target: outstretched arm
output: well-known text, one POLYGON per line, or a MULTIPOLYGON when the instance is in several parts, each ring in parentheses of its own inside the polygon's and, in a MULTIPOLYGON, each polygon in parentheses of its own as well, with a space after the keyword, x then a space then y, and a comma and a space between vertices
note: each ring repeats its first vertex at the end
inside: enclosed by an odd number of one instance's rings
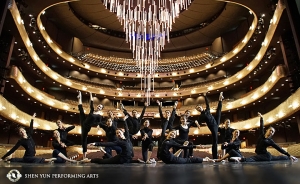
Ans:
POLYGON ((146 108, 148 105, 148 103, 146 101, 144 104, 144 107, 139 118, 139 120, 143 119, 143 117, 145 113, 146 108))
POLYGON ((163 115, 161 107, 161 104, 159 100, 155 101, 157 102, 159 109, 160 118, 163 119, 163 115))
POLYGON ((19 140, 16 145, 9 151, 1 158, 1 159, 5 160, 4 159, 9 156, 13 153, 20 147, 21 143, 19 140))
POLYGON ((264 133, 264 122, 262 114, 259 112, 258 111, 258 115, 260 118, 260 135, 262 135, 263 137, 264 133))
POLYGON ((70 126, 65 129, 66 132, 68 132, 74 129, 75 128, 74 124, 73 126, 70 126))
POLYGON ((36 117, 36 113, 34 113, 31 120, 30 125, 29 131, 29 135, 32 135, 33 133, 33 128, 34 118, 36 117))

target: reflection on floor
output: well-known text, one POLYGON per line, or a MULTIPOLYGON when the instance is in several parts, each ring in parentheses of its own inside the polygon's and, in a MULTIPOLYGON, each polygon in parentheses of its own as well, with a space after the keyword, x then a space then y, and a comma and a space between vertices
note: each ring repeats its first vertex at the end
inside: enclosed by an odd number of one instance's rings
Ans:
POLYGON ((69 163, 63 164, 32 164, 10 163, 0 162, 0 184, 6 184, 13 183, 6 177, 8 176, 13 179, 17 178, 16 173, 18 170, 22 176, 17 183, 20 184, 35 183, 80 184, 90 183, 101 184, 151 184, 186 184, 202 184, 206 183, 213 184, 224 184, 228 183, 233 184, 241 184, 245 183, 254 184, 262 183, 267 184, 296 184, 300 183, 300 162, 280 161, 275 162, 245 163, 208 163, 200 164, 178 165, 168 165, 163 163, 149 164, 133 164, 113 165, 83 164, 73 164, 69 163))

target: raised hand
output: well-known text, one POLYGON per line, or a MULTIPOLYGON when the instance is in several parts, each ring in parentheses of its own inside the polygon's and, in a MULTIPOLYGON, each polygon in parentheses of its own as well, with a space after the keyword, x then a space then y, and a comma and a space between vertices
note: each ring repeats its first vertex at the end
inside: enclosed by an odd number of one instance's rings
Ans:
POLYGON ((32 117, 35 118, 36 117, 36 113, 34 113, 32 117))
POLYGON ((129 115, 124 116, 124 119, 123 117, 124 121, 128 118, 128 116, 129 115))
POLYGON ((259 111, 258 113, 258 116, 261 117, 262 117, 262 115, 259 111))
POLYGON ((159 105, 160 105, 160 101, 158 100, 155 102, 159 105))

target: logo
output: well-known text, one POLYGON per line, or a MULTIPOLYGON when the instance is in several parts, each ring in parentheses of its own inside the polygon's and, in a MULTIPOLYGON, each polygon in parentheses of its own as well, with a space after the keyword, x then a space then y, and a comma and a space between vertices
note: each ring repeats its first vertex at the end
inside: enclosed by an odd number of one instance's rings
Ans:
POLYGON ((18 170, 14 169, 12 170, 10 170, 7 175, 7 178, 12 182, 17 182, 22 176, 18 170))

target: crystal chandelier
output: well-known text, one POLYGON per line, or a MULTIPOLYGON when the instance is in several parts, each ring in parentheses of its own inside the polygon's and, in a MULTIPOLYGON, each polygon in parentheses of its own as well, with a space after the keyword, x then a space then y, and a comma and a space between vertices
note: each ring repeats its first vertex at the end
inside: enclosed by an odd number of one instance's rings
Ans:
POLYGON ((150 101, 150 92, 154 90, 154 78, 156 69, 158 65, 158 60, 166 42, 166 38, 169 43, 169 34, 172 28, 172 23, 175 23, 175 18, 179 16, 180 11, 187 9, 192 0, 103 0, 104 6, 112 12, 116 13, 119 20, 124 27, 124 31, 126 34, 126 42, 130 44, 130 50, 132 48, 133 56, 140 70, 139 76, 141 77, 141 90, 144 88, 148 104, 150 101))

